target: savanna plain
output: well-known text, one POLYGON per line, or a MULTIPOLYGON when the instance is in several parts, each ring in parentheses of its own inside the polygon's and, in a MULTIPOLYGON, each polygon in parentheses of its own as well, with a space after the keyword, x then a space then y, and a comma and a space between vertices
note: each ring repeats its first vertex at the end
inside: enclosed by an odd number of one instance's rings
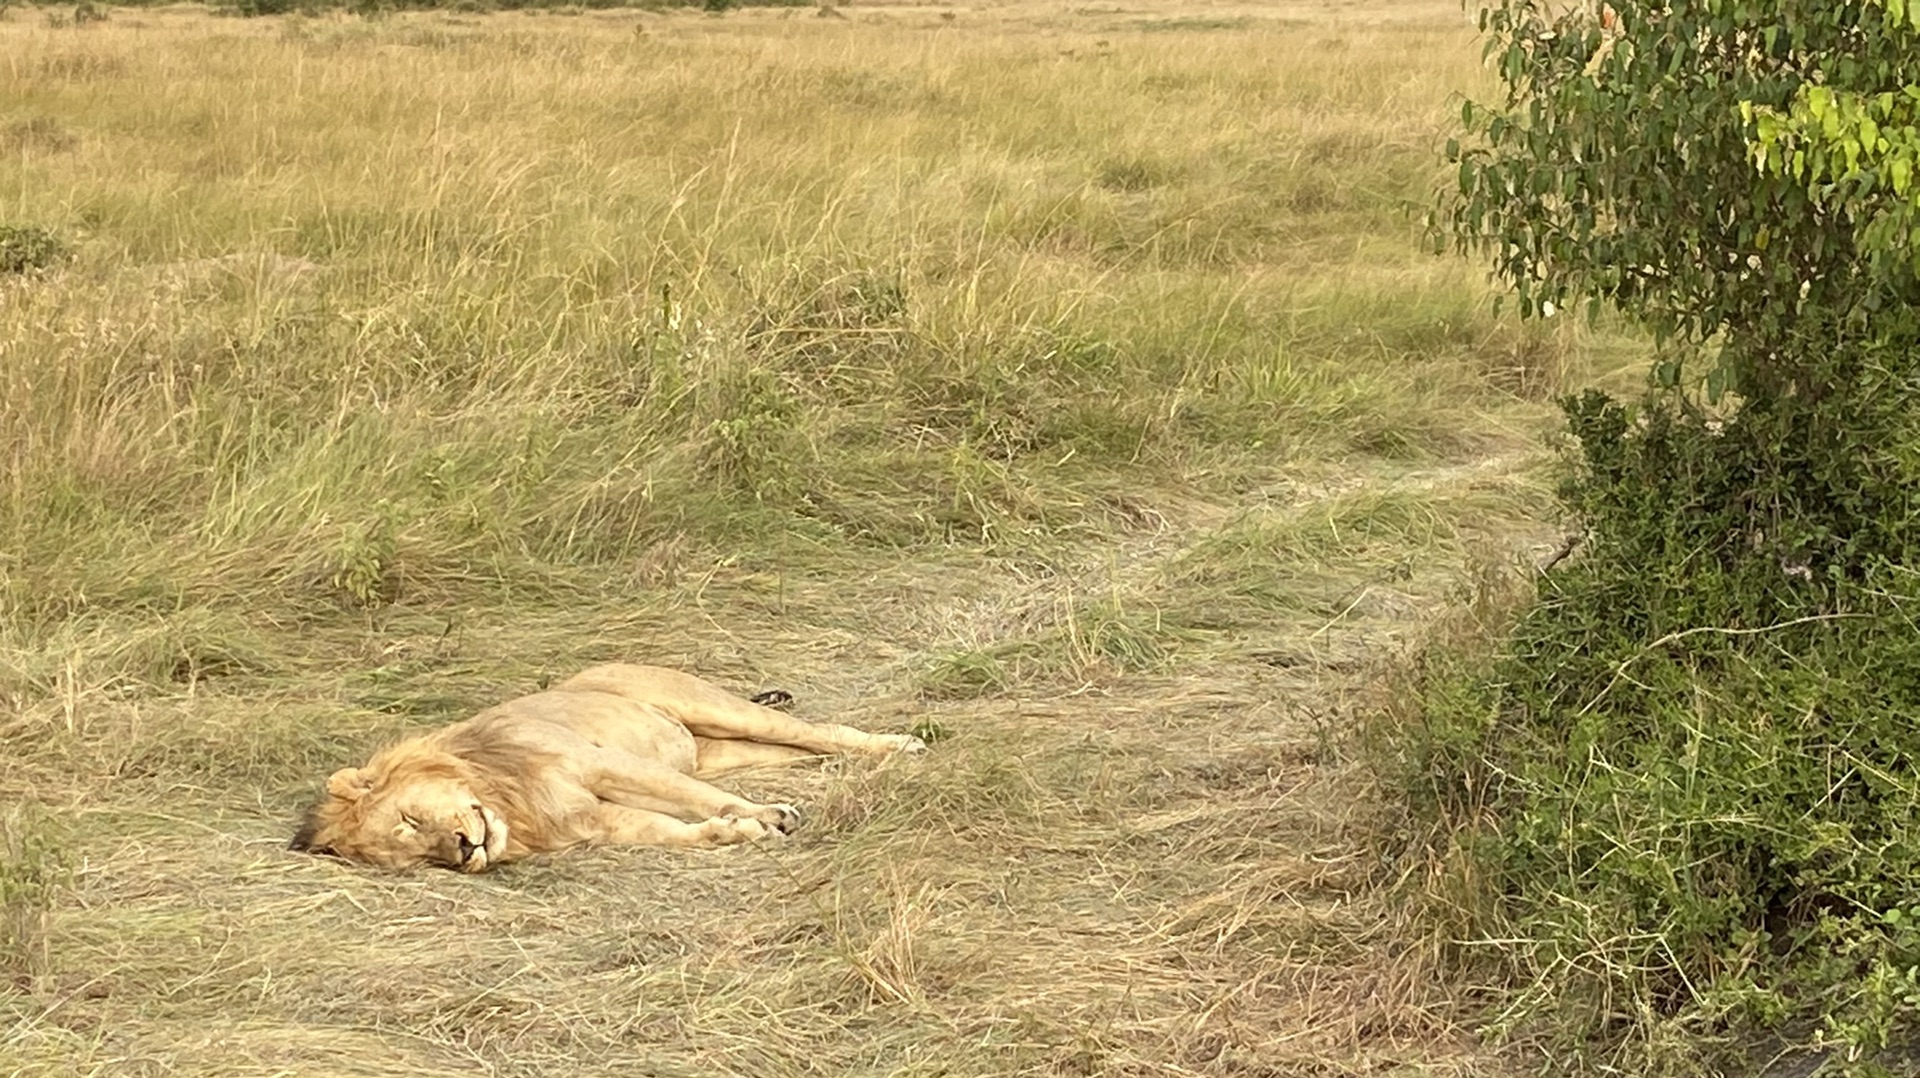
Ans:
POLYGON ((0 279, 0 1066, 10 1075, 1156 1075, 1491 1074, 1497 1064, 1456 1025, 1455 994, 1382 896, 1396 880, 1352 731, 1426 623, 1470 594, 1471 567, 1538 557, 1561 537, 1550 500, 1554 396, 1585 385, 1634 386, 1646 348, 1604 325, 1522 325, 1499 312, 1481 266, 1427 249, 1419 224, 1459 93, 1489 93, 1470 17, 1454 1, 1017 3, 1003 5, 238 17, 196 8, 0 9, 0 225, 54 238, 63 253, 0 279), (792 840, 720 851, 595 850, 479 875, 375 873, 284 849, 324 775, 379 745, 610 658, 678 665, 737 690, 789 689, 799 715, 928 736, 928 755, 745 774, 729 786, 809 811, 792 840))

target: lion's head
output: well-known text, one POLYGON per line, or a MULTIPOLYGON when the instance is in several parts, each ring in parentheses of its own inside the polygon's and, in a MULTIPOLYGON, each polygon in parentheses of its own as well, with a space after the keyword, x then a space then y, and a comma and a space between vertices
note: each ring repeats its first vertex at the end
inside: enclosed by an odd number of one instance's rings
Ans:
POLYGON ((391 868, 438 866, 465 872, 482 872, 500 860, 508 847, 509 825, 481 800, 474 774, 456 758, 442 754, 383 753, 365 768, 344 768, 329 777, 326 793, 310 810, 291 847, 391 868))

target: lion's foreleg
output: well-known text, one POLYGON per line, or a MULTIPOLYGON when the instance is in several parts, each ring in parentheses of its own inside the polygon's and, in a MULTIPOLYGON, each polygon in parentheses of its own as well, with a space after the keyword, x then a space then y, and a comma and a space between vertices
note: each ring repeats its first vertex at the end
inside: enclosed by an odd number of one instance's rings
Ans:
POLYGON ((602 802, 598 818, 599 828, 598 841, 604 844, 674 847, 709 847, 729 845, 765 838, 775 831, 756 819, 742 817, 717 817, 695 822, 687 822, 662 813, 602 802))
POLYGON ((666 766, 621 752, 604 751, 597 755, 590 770, 584 776, 584 785, 600 799, 621 806, 688 820, 731 818, 755 820, 769 829, 788 833, 798 824, 798 812, 790 806, 756 804, 666 766))

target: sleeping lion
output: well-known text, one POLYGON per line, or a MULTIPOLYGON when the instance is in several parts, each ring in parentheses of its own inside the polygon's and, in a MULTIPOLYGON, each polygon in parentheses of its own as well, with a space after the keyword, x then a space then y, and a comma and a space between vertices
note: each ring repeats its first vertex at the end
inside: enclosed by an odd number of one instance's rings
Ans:
POLYGON ((390 868, 430 865, 476 873, 525 856, 593 844, 707 847, 740 843, 794 830, 799 815, 791 805, 750 803, 702 780, 736 768, 841 753, 878 755, 926 748, 916 736, 866 733, 846 726, 803 722, 675 670, 614 663, 591 668, 551 688, 492 707, 459 724, 400 742, 377 753, 366 766, 334 772, 292 842, 292 848, 390 868))

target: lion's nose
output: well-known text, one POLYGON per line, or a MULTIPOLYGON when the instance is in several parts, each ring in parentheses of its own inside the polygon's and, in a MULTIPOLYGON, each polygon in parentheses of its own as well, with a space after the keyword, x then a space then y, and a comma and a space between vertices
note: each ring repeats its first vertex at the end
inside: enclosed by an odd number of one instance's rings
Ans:
POLYGON ((458 842, 461 863, 468 861, 478 846, 474 843, 463 833, 457 833, 456 837, 458 842))

